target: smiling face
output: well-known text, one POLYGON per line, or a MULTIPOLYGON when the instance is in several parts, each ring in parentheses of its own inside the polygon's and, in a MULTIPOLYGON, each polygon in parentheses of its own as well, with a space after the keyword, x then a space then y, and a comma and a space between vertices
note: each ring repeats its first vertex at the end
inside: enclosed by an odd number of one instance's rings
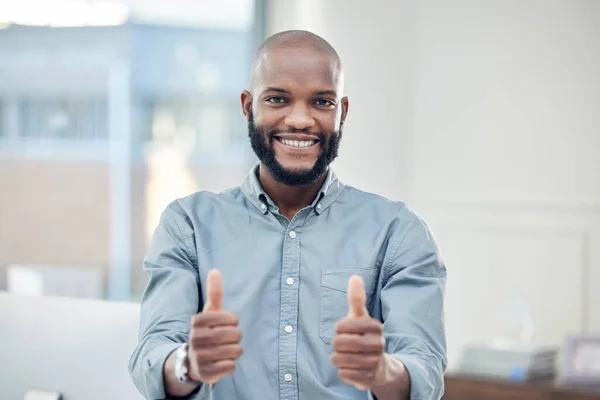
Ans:
POLYGON ((293 46, 275 46, 266 50, 255 67, 252 92, 242 96, 243 106, 248 119, 249 135, 252 147, 259 159, 277 181, 290 186, 309 185, 315 182, 326 172, 329 165, 337 156, 341 134, 341 129, 348 104, 347 98, 341 98, 342 84, 341 68, 337 59, 327 52, 309 45, 297 45, 293 46))

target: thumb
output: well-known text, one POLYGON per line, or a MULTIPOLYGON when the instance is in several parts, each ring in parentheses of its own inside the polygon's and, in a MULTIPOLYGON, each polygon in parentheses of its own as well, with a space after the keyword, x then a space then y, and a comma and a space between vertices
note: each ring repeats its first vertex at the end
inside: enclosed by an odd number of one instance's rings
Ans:
POLYGON ((222 281, 222 277, 220 271, 216 269, 213 269, 209 271, 207 278, 206 300, 203 311, 205 312, 210 311, 217 311, 222 309, 223 286, 222 281))
POLYGON ((360 317, 368 314, 365 303, 366 303, 366 296, 363 279, 359 275, 354 275, 349 278, 348 284, 348 288, 347 292, 348 302, 348 317, 360 317))

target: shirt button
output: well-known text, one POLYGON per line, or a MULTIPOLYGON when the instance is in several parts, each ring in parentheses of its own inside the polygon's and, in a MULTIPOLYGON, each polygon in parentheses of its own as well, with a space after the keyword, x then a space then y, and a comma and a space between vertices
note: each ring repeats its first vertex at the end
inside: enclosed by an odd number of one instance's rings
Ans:
POLYGON ((286 325, 285 328, 284 327, 286 333, 291 333, 293 329, 291 325, 286 325))
POLYGON ((261 204, 261 209, 264 209, 262 210, 266 209, 266 206, 263 202, 263 204, 261 204))
POLYGON ((293 240, 296 236, 296 232, 292 231, 291 232, 290 230, 289 235, 293 240))
POLYGON ((292 379, 292 375, 288 373, 287 372, 284 376, 285 381, 290 382, 292 379))
POLYGON ((286 282, 288 285, 292 285, 294 283, 294 279, 292 277, 288 277, 286 280, 286 282))
POLYGON ((322 206, 319 202, 317 205, 317 209, 321 209, 322 207, 322 206))

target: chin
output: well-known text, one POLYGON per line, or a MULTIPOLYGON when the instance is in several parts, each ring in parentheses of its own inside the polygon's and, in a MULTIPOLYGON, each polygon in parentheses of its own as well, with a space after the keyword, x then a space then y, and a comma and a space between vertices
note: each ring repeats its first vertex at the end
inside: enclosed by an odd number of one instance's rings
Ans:
POLYGON ((314 162, 310 163, 282 163, 280 162, 281 167, 286 171, 290 173, 299 174, 307 173, 311 171, 314 167, 315 163, 314 162))

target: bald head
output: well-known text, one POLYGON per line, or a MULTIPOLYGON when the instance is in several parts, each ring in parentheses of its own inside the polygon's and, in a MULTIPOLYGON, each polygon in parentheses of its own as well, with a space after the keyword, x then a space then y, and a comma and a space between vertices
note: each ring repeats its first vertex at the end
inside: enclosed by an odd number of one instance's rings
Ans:
POLYGON ((322 62, 326 62, 331 70, 334 80, 343 86, 343 75, 341 61, 335 49, 325 40, 321 37, 313 33, 302 30, 291 30, 278 33, 271 36, 259 47, 254 56, 251 68, 250 77, 250 92, 255 93, 256 89, 264 79, 268 63, 274 57, 283 57, 291 55, 300 58, 307 58, 312 57, 316 54, 320 55, 322 62))

